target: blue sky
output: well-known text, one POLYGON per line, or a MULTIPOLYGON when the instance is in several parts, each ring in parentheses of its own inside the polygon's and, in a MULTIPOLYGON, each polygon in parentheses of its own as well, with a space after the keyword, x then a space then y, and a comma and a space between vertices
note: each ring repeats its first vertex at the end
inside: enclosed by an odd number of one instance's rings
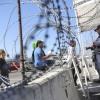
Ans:
MULTIPOLYGON (((20 48, 19 41, 19 37, 16 43, 16 47, 15 49, 14 42, 16 39, 19 33, 18 30, 19 32, 18 26, 18 22, 15 22, 18 20, 17 7, 16 8, 17 4, 17 0, 0 0, 0 24, 1 22, 0 27, 0 48, 1 48, 5 49, 4 46, 5 44, 7 51, 11 58, 17 53, 19 53, 20 48), (10 28, 9 29, 7 32, 5 40, 5 42, 4 44, 4 39, 3 37, 6 31, 7 27, 7 26, 9 19, 11 13, 14 8, 16 9, 14 10, 12 15, 11 18, 9 25, 10 28), (12 4, 1 4, 4 3, 8 3, 8 2, 12 4), (13 27, 10 27, 11 26, 13 27)), ((37 23, 38 19, 38 17, 34 17, 34 15, 36 15, 40 13, 40 11, 36 5, 34 4, 23 4, 21 5, 22 11, 22 18, 23 32, 23 36, 24 38, 26 33, 27 35, 30 31, 30 28, 31 30, 33 24, 37 23)), ((51 28, 48 33, 49 35, 49 39, 45 42, 46 44, 47 48, 45 49, 45 53, 46 52, 52 49, 53 45, 55 42, 56 36, 57 38, 56 32, 57 31, 51 28)), ((87 40, 84 40, 84 44, 87 45, 89 44, 89 46, 92 42, 90 34, 90 32, 84 32, 82 35, 83 39, 85 39, 87 40)), ((72 8, 73 4, 72 5, 72 0, 66 0, 68 7, 72 9, 69 9, 70 15, 71 17, 75 16, 74 13, 74 9, 72 8)), ((43 40, 45 41, 44 34, 45 36, 46 30, 45 30, 41 32, 41 34, 39 33, 35 38, 35 40, 43 40)), ((32 45, 31 47, 32 42, 33 41, 29 42, 28 46, 28 50, 27 51, 28 57, 31 57, 32 49, 32 45)), ((71 26, 77 25, 76 24, 76 19, 71 19, 71 26)), ((96 39, 97 36, 93 31, 93 35, 96 39)), ((21 0, 21 2, 24 2, 29 0, 21 0)), ((26 39, 25 37, 24 41, 25 43, 25 39, 26 39)), ((77 32, 76 29, 75 31, 77 32)), ((62 7, 62 4, 61 5, 62 7)))

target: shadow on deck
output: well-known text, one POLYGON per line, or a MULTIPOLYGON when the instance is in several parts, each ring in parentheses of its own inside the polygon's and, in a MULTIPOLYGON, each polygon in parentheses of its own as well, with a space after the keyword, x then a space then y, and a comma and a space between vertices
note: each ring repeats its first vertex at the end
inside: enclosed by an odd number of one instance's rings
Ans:
POLYGON ((90 100, 100 100, 100 93, 94 92, 90 92, 90 100))
MULTIPOLYGON (((86 99, 88 100, 100 100, 100 83, 89 82, 88 85, 88 91, 86 87, 85 89, 86 94, 90 93, 89 94, 90 99, 86 99)), ((82 94, 82 91, 79 87, 78 91, 82 94)))

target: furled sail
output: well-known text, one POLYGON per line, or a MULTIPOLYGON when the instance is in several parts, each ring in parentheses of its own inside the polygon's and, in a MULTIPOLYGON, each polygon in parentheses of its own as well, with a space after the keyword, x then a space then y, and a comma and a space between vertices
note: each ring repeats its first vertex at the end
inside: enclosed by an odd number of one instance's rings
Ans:
POLYGON ((72 0, 74 1, 74 5, 77 19, 78 24, 80 28, 81 33, 82 32, 86 31, 93 30, 97 27, 96 26, 100 24, 100 0, 72 0))

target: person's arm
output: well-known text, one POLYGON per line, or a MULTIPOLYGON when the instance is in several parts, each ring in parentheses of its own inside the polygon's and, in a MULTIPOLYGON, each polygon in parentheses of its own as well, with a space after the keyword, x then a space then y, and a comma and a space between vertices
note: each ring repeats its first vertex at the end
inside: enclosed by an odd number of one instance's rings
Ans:
POLYGON ((45 60, 52 56, 53 56, 55 55, 51 53, 51 54, 47 56, 45 55, 43 50, 41 49, 38 50, 38 56, 39 54, 40 58, 45 60))
POLYGON ((91 49, 93 49, 93 46, 90 46, 86 47, 86 50, 91 49))
POLYGON ((1 57, 0 60, 0 75, 1 73, 1 69, 4 63, 4 61, 1 57))
POLYGON ((43 59, 45 60, 52 56, 52 54, 47 56, 45 56, 42 54, 38 55, 43 59))
POLYGON ((94 48, 94 44, 91 46, 86 47, 86 50, 90 49, 93 50, 94 48))

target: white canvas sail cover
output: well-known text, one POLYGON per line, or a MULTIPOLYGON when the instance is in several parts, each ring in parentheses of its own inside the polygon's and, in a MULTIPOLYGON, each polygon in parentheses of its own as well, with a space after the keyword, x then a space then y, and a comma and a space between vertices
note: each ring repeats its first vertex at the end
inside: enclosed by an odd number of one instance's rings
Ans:
POLYGON ((94 30, 97 26, 98 25, 100 24, 100 0, 74 0, 74 4, 77 20, 78 24, 80 28, 81 32, 92 30, 94 30))

